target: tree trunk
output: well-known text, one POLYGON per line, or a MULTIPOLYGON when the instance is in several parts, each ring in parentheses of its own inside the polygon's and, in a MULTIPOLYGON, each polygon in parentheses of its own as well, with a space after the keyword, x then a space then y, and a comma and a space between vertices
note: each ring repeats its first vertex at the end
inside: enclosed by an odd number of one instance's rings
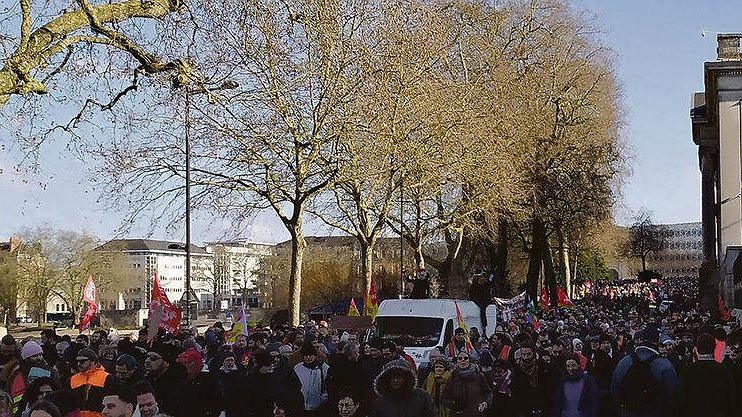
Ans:
POLYGON ((507 297, 511 296, 511 288, 508 279, 508 272, 507 268, 509 244, 508 227, 507 219, 501 216, 498 222, 498 238, 497 242, 495 268, 495 292, 497 297, 507 297))
POLYGON ((570 298, 573 298, 572 277, 570 266, 569 253, 568 246, 564 237, 563 233, 560 232, 558 236, 559 242, 559 248, 561 261, 562 271, 565 281, 565 290, 570 298))
POLYGON ((370 292, 372 282, 373 270, 373 251, 375 242, 367 243, 359 239, 361 268, 361 277, 363 281, 364 296, 370 292))
POLYGON ((290 233, 292 238, 291 267, 289 282, 289 318, 293 326, 297 326, 300 324, 301 304, 301 291, 302 273, 303 257, 306 244, 303 236, 302 225, 302 220, 300 216, 295 222, 290 233))
POLYGON ((545 238, 545 232, 543 224, 541 220, 535 217, 531 222, 531 232, 532 242, 529 257, 529 266, 526 281, 526 290, 528 297, 533 300, 536 300, 538 296, 538 285, 543 253, 543 246, 545 238))
POLYGON ((550 247, 547 241, 543 248, 543 255, 544 277, 550 301, 550 305, 554 306, 558 305, 558 294, 557 292, 558 284, 554 265, 550 247))

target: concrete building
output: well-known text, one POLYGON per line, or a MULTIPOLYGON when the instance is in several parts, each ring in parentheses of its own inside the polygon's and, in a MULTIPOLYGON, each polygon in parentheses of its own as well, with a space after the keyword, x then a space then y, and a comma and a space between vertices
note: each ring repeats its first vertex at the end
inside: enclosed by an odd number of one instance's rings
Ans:
POLYGON ((702 230, 700 221, 695 223, 662 224, 657 226, 666 242, 665 248, 657 253, 650 255, 647 266, 667 279, 693 277, 698 275, 703 256, 702 245, 702 230))
POLYGON ((701 203, 703 258, 699 273, 699 285, 701 293, 701 305, 711 311, 718 311, 717 294, 722 290, 728 305, 742 306, 742 262, 737 262, 742 251, 742 54, 740 50, 740 41, 742 34, 718 34, 717 39, 717 60, 704 63, 704 92, 693 93, 691 115, 693 140, 698 147, 699 165, 701 176, 701 203))
POLYGON ((206 251, 213 255, 214 275, 218 289, 216 300, 218 306, 223 310, 232 309, 245 303, 247 308, 263 308, 263 299, 257 287, 257 272, 260 266, 261 259, 272 254, 275 246, 271 244, 237 240, 238 241, 214 242, 206 244, 206 251))
MULTIPOLYGON (((135 283, 116 295, 104 294, 99 297, 101 310, 132 310, 147 309, 154 274, 157 273, 160 284, 171 302, 176 303, 185 298, 186 280, 185 268, 186 258, 184 243, 143 239, 118 239, 110 241, 98 248, 98 250, 120 250, 127 255, 129 266, 134 277, 131 281, 135 283)), ((191 285, 200 309, 211 310, 214 306, 213 291, 214 277, 213 272, 214 268, 213 255, 204 248, 192 244, 191 251, 191 285)))

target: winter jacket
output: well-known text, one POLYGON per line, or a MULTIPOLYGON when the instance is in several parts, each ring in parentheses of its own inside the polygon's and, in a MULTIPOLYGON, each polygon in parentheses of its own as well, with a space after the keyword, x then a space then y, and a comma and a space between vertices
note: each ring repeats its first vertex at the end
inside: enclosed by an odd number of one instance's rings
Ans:
POLYGON ((591 376, 579 370, 576 375, 572 377, 565 375, 561 378, 557 386, 552 409, 552 417, 575 416, 575 414, 565 414, 565 407, 570 403, 577 403, 577 408, 580 417, 596 417, 600 402, 600 392, 596 380, 591 376), (567 398, 568 392, 566 388, 570 384, 582 384, 578 398, 567 398))
POLYGON ((227 417, 247 417, 247 412, 245 409, 243 396, 246 389, 246 383, 247 377, 246 372, 242 367, 228 372, 222 369, 215 374, 223 392, 224 396, 224 406, 227 417))
POLYGON ((701 360, 689 366, 685 371, 679 382, 677 397, 677 407, 674 415, 681 417, 690 417, 694 416, 713 417, 731 416, 736 412, 742 411, 735 407, 735 384, 729 369, 713 360, 701 360))
POLYGON ((181 384, 179 392, 178 411, 173 415, 176 417, 218 417, 224 409, 224 399, 220 384, 213 375, 208 372, 201 372, 192 380, 185 379, 181 384))
POLYGON ((319 410, 328 402, 328 396, 326 386, 326 381, 329 368, 327 364, 315 360, 314 365, 309 365, 302 363, 295 366, 294 370, 301 384, 301 389, 304 399, 304 410, 319 410))
POLYGON ((300 388, 300 384, 293 369, 286 367, 267 374, 260 373, 258 368, 251 369, 248 373, 243 403, 250 406, 245 408, 249 417, 260 417, 271 416, 273 412, 273 404, 277 403, 283 406, 289 416, 302 415, 304 408, 304 402, 300 388))
MULTIPOLYGON (((659 357, 651 362, 650 369, 653 377, 654 385, 657 389, 658 395, 654 409, 645 413, 637 412, 633 410, 621 409, 621 417, 664 417, 668 415, 677 387, 678 382, 676 373, 674 368, 670 361, 663 357, 659 357)), ((623 380, 630 368, 633 362, 632 355, 626 355, 617 365, 614 371, 611 384, 611 394, 615 402, 620 406, 620 396, 623 380)), ((645 361, 649 360, 652 356, 659 356, 658 352, 648 347, 640 346, 635 350, 640 360, 645 361)))
POLYGON ((487 413, 486 409, 480 412, 478 408, 481 403, 485 402, 488 408, 492 405, 493 395, 490 386, 485 377, 479 370, 476 365, 470 365, 468 369, 463 370, 459 368, 454 369, 450 378, 444 389, 441 400, 442 404, 451 410, 451 415, 455 416, 470 417, 476 417, 485 416, 487 413))
POLYGON ((327 375, 326 383, 330 404, 337 404, 341 391, 347 387, 360 394, 371 388, 371 382, 365 378, 364 368, 360 361, 351 361, 341 355, 332 360, 327 375))
POLYGON ((441 403, 442 395, 448 381, 449 381, 451 374, 448 370, 443 375, 437 376, 431 372, 423 383, 423 388, 430 394, 433 399, 434 403, 438 409, 438 417, 448 417, 451 411, 447 408, 442 406, 441 403))
POLYGON ((177 409, 180 397, 179 388, 187 378, 185 371, 181 364, 171 364, 163 374, 156 378, 150 376, 149 380, 153 387, 155 396, 157 400, 160 412, 164 414, 173 415, 177 409))
POLYGON ((513 372, 513 378, 511 383, 512 401, 517 416, 531 416, 533 412, 539 410, 543 415, 547 415, 552 408, 553 395, 556 388, 557 380, 550 367, 546 366, 541 363, 537 363, 535 371, 535 386, 532 382, 530 377, 520 367, 516 367, 513 372))
POLYGON ((374 382, 374 388, 379 398, 376 400, 371 417, 437 417, 437 410, 430 395, 424 390, 416 387, 417 383, 415 374, 409 367, 393 365, 385 368, 379 375, 374 382), (399 390, 393 390, 390 385, 391 376, 396 373, 403 375, 404 381, 404 386, 399 390))
POLYGON ((69 385, 71 403, 73 412, 71 415, 77 417, 98 417, 102 416, 102 401, 105 394, 115 382, 113 376, 109 375, 102 367, 98 366, 87 371, 77 373, 70 378, 69 385))

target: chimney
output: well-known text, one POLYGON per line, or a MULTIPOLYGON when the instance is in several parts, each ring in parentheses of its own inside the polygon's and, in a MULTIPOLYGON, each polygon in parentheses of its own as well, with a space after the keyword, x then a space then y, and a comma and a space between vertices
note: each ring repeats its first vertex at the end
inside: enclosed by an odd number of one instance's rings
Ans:
POLYGON ((12 236, 10 239, 10 252, 13 252, 19 248, 21 244, 21 240, 19 236, 12 236))
POLYGON ((740 38, 742 38, 742 33, 729 33, 725 34, 717 34, 717 61, 738 61, 742 60, 742 55, 740 52, 740 38))

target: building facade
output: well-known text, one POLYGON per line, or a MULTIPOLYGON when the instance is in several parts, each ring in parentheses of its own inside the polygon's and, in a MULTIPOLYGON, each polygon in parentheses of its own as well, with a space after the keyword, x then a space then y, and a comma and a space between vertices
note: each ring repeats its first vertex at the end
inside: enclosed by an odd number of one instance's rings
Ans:
POLYGON ((205 250, 213 255, 214 275, 216 282, 216 303, 222 309, 231 309, 243 305, 250 308, 260 308, 264 306, 263 298, 257 286, 258 272, 262 258, 272 254, 276 245, 239 240, 237 241, 216 242, 208 243, 205 250))
MULTIPOLYGON (((147 309, 154 277, 157 273, 160 284, 171 302, 178 303, 185 298, 186 284, 186 259, 185 244, 178 242, 142 239, 119 239, 110 241, 98 248, 98 250, 120 250, 127 256, 131 277, 128 281, 133 283, 118 294, 99 294, 101 310, 130 310, 147 309)), ((200 309, 211 310, 214 306, 213 290, 214 276, 213 255, 204 248, 192 244, 191 249, 191 285, 200 309)))
POLYGON ((665 241, 665 249, 650 255, 648 259, 648 267, 668 279, 694 277, 698 275, 700 266, 703 260, 702 239, 702 231, 700 222, 692 223, 666 224, 656 225, 665 241))

